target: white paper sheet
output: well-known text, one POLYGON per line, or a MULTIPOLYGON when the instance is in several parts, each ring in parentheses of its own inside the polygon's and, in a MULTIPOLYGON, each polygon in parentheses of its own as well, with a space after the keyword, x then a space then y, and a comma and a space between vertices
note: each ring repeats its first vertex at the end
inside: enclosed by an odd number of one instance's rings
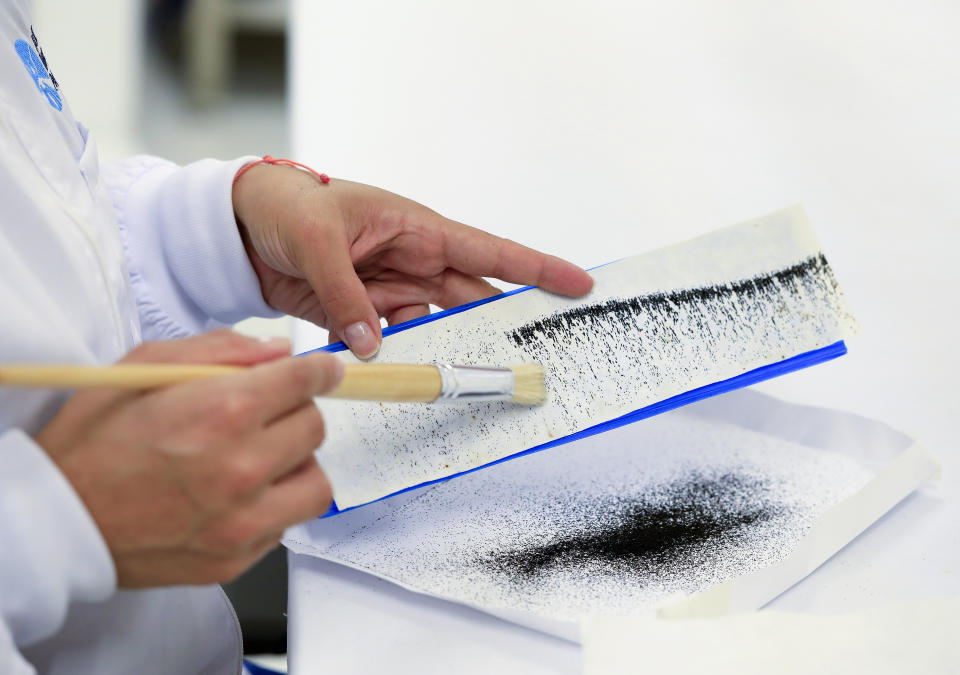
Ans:
POLYGON ((752 612, 709 619, 665 620, 646 617, 591 616, 582 623, 583 675, 619 675, 667 672, 676 675, 711 673, 717 675, 811 674, 826 675, 900 675, 904 673, 944 674, 957 672, 960 661, 960 644, 956 639, 960 626, 960 598, 939 598, 836 615, 818 615, 770 611, 752 612))
POLYGON ((486 365, 538 362, 546 366, 549 401, 534 409, 494 402, 452 407, 317 400, 328 421, 328 438, 318 455, 341 509, 371 501, 405 488, 464 471, 608 420, 675 395, 831 344, 851 334, 856 325, 802 209, 793 207, 679 244, 607 265, 594 271, 595 288, 587 298, 572 301, 533 289, 386 337, 378 359, 386 362, 441 362, 486 365))
POLYGON ((656 608, 680 593, 695 593, 733 581, 746 597, 772 599, 816 567, 938 469, 936 463, 924 451, 901 452, 911 441, 884 426, 864 420, 854 439, 827 437, 814 409, 786 405, 754 392, 741 391, 417 491, 405 494, 329 519, 305 524, 288 532, 285 542, 292 550, 339 562, 377 575, 412 590, 469 604, 512 621, 572 640, 578 640, 577 619, 585 613, 600 611, 655 614, 656 608), (609 547, 610 531, 625 537, 663 539, 664 547, 596 554, 598 548, 609 547), (896 451, 901 459, 874 479, 875 471, 896 451), (785 418, 780 435, 756 431, 775 423, 785 418), (836 516, 838 511, 857 514, 855 528, 836 516), (864 446, 872 433, 890 449, 864 446), (786 569, 789 573, 769 575, 769 569, 786 569), (894 486, 883 476, 897 476, 894 486))

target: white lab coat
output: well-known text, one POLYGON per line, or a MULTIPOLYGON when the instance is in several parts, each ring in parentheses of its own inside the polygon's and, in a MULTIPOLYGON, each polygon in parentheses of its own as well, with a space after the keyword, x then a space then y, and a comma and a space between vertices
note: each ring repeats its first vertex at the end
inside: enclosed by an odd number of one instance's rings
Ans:
MULTIPOLYGON (((178 338, 251 315, 274 315, 262 300, 257 279, 246 258, 231 209, 232 175, 249 157, 230 162, 207 160, 182 168, 153 157, 140 157, 100 168, 95 145, 88 131, 74 120, 67 102, 68 81, 53 86, 56 63, 43 66, 34 43, 26 0, 4 0, 0 5, 0 361, 107 363, 116 360, 142 339, 178 338)), ((0 673, 149 673, 240 672, 240 626, 219 586, 118 591, 112 559, 94 523, 68 482, 30 437, 52 417, 65 400, 61 392, 0 389, 0 673)))

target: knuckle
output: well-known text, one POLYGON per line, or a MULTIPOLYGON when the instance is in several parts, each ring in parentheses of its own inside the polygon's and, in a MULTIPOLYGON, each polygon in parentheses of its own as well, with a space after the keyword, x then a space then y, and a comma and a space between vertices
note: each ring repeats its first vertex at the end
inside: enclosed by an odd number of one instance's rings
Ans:
POLYGON ((357 306, 358 294, 363 292, 362 283, 355 274, 343 274, 328 281, 323 294, 324 304, 330 308, 332 312, 340 316, 354 312, 357 306))
POLYGON ((231 389, 222 394, 214 412, 215 420, 219 427, 238 428, 247 426, 252 420, 258 408, 257 398, 249 392, 241 389, 231 389))
POLYGON ((223 488, 223 496, 228 500, 236 500, 245 498, 262 486, 265 478, 265 472, 262 461, 259 461, 251 455, 243 453, 232 459, 226 472, 223 488))
POLYGON ((211 512, 221 513, 228 512, 239 504, 246 502, 264 488, 267 482, 267 470, 264 465, 266 463, 249 452, 239 451, 231 456, 211 458, 204 470, 197 473, 192 480, 191 492, 196 495, 195 499, 206 509, 211 512))
POLYGON ((230 519, 221 533, 221 542, 228 552, 241 552, 246 550, 254 543, 261 533, 261 525, 256 517, 245 515, 237 515, 230 519))
POLYGON ((288 365, 288 376, 290 384, 297 392, 302 392, 304 396, 310 396, 315 388, 315 382, 314 369, 307 364, 297 363, 292 363, 288 365))
POLYGON ((310 379, 310 387, 312 395, 329 391, 341 381, 344 373, 344 365, 335 357, 328 354, 316 354, 306 358, 310 358, 309 367, 303 369, 310 379))
POLYGON ((218 329, 210 334, 218 345, 226 349, 243 349, 256 344, 254 339, 228 329, 218 329))
POLYGON ((323 390, 327 391, 331 390, 342 381, 345 373, 345 368, 343 363, 335 357, 331 355, 323 355, 327 358, 324 359, 323 382, 323 390))

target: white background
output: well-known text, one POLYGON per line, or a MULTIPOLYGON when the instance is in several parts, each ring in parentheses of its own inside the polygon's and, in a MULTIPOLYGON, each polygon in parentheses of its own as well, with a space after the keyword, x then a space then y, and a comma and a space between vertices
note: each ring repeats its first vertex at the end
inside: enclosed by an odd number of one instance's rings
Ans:
POLYGON ((37 38, 49 59, 50 66, 69 97, 71 108, 80 120, 95 133, 102 158, 115 159, 137 152, 137 118, 141 88, 144 33, 143 25, 146 3, 142 0, 97 0, 93 3, 58 0, 32 0, 30 4, 37 38))
MULTIPOLYGON (((818 585, 819 572, 797 588, 811 609, 855 609, 861 604, 960 591, 960 478, 954 430, 960 415, 960 396, 956 394, 960 218, 960 5, 947 1, 670 2, 542 1, 464 3, 439 0, 340 2, 301 0, 292 6, 292 132, 296 157, 322 171, 382 186, 424 202, 446 215, 590 266, 676 241, 801 201, 864 329, 843 359, 761 386, 789 400, 844 409, 886 421, 920 437, 944 462, 943 499, 912 498, 844 552, 848 574, 818 585)), ((315 592, 312 603, 297 602, 290 618, 291 646, 316 614, 332 611, 315 592)), ((291 594, 307 594, 323 575, 295 557, 291 594)), ((301 331, 300 348, 326 342, 317 332, 301 331)), ((336 639, 343 650, 361 648, 363 640, 336 639)))

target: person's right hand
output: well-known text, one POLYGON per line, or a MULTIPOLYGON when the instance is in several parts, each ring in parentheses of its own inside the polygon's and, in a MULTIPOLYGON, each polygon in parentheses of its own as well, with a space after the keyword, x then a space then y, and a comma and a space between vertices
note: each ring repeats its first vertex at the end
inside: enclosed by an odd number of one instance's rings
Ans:
POLYGON ((331 504, 331 488, 312 454, 324 438, 323 420, 311 398, 332 389, 342 377, 342 364, 326 353, 289 359, 289 342, 260 342, 224 330, 184 340, 143 344, 121 362, 184 362, 253 365, 244 372, 142 392, 101 389, 78 392, 36 438, 73 486, 97 524, 113 556, 121 588, 223 582, 235 578, 275 545, 286 527, 322 514, 331 504))

